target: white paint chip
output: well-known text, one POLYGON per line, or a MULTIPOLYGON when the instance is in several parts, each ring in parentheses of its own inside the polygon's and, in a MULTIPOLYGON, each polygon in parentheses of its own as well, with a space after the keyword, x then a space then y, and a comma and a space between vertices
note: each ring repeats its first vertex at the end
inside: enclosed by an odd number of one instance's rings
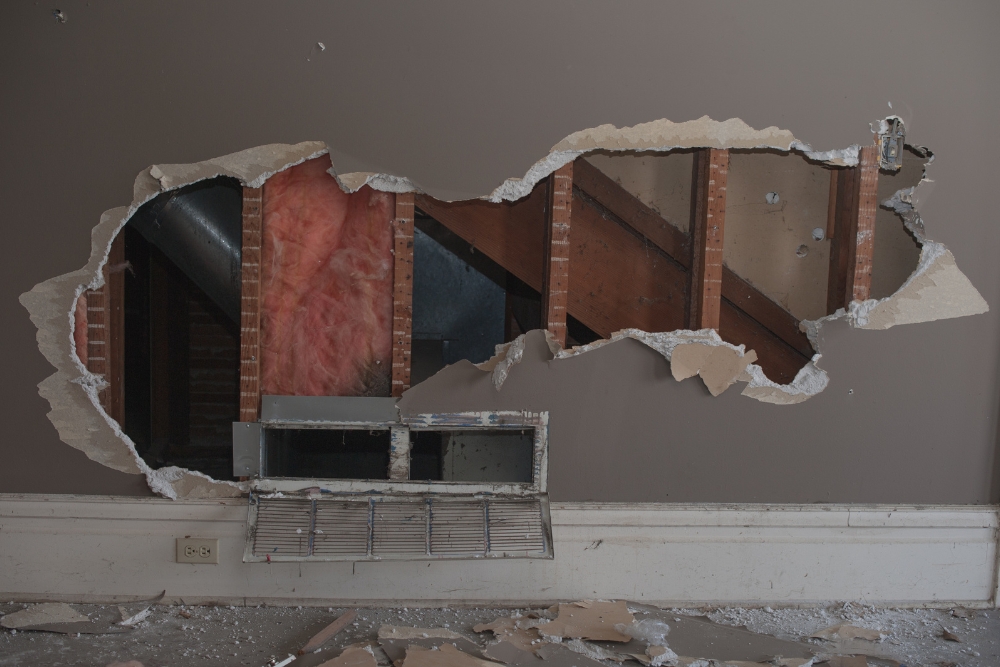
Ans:
POLYGON ((780 197, 777 192, 771 191, 773 192, 768 192, 765 196, 766 203, 771 204, 776 204, 780 202, 780 197))

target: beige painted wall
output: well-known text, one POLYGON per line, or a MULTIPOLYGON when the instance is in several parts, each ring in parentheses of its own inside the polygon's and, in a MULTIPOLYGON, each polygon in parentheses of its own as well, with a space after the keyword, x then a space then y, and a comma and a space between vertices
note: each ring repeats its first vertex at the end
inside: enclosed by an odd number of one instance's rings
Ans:
MULTIPOLYGON (((906 230, 900 217, 893 211, 880 206, 876 216, 871 298, 880 299, 890 296, 903 284, 916 267, 919 260, 920 248, 910 233, 906 230)), ((920 182, 927 158, 922 158, 909 151, 905 151, 903 157, 903 167, 897 172, 880 171, 878 189, 878 200, 880 204, 899 190, 915 186, 920 182)))

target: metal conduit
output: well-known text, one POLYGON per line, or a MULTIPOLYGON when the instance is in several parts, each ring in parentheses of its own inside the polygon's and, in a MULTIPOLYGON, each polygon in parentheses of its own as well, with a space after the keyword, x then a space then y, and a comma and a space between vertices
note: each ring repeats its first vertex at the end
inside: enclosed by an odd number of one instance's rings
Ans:
POLYGON ((242 217, 242 188, 234 179, 216 178, 162 194, 141 207, 128 223, 159 249, 214 302, 235 322, 240 322, 242 217))

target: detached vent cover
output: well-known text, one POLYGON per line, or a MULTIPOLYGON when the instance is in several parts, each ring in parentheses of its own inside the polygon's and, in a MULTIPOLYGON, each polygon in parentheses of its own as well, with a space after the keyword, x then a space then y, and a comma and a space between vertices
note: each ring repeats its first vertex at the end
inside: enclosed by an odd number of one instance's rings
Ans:
POLYGON ((247 542, 243 562, 396 560, 490 558, 553 558, 549 510, 546 496, 495 499, 464 496, 340 496, 316 498, 261 497, 252 495, 250 501, 247 542))

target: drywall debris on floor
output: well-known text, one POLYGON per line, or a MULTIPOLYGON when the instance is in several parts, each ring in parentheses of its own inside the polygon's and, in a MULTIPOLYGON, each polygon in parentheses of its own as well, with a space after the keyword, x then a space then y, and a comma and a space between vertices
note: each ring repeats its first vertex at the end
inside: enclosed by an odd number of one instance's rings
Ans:
MULTIPOLYGON (((401 628, 394 636, 453 633, 437 638, 439 650, 433 652, 433 645, 423 647, 440 656, 440 645, 458 643, 451 636, 464 637, 474 648, 455 648, 474 658, 513 666, 554 667, 642 664, 642 660, 627 655, 624 662, 595 660, 569 649, 570 640, 535 644, 545 658, 530 650, 501 650, 504 645, 492 630, 475 631, 490 624, 499 630, 545 624, 556 617, 556 610, 525 608, 358 608, 356 619, 317 652, 294 657, 298 647, 348 609, 323 607, 179 606, 155 605, 149 618, 127 634, 100 636, 0 630, 0 666, 56 663, 71 656, 75 664, 102 665, 133 660, 149 665, 179 665, 213 667, 224 664, 259 666, 278 664, 291 653, 298 667, 377 665, 387 667, 394 664, 377 642, 378 630, 386 625, 401 628), (370 653, 368 659, 355 649, 370 653)), ((670 629, 665 638, 669 648, 679 654, 675 667, 815 667, 860 655, 870 666, 960 664, 964 667, 994 667, 1000 663, 1000 612, 984 609, 971 618, 952 615, 948 609, 889 609, 845 604, 810 608, 755 608, 663 609, 650 605, 626 603, 636 620, 627 633, 636 633, 628 643, 578 640, 582 645, 622 655, 626 652, 649 659, 646 637, 658 638, 666 624, 670 629), (886 637, 880 642, 856 639, 857 649, 835 654, 832 640, 808 638, 812 634, 837 623, 876 629, 886 637), (942 629, 961 637, 961 644, 942 639, 942 629)), ((72 605, 91 618, 118 618, 116 605, 72 605)), ((20 611, 22 605, 0 603, 0 614, 20 611)))
POLYGON ((401 667, 490 667, 499 665, 499 663, 481 659, 461 651, 452 644, 446 643, 437 648, 425 648, 418 646, 409 646, 406 650, 405 659, 401 662, 401 667))
MULTIPOLYGON (((151 469, 137 454, 133 443, 99 405, 98 393, 105 384, 104 379, 88 372, 75 348, 73 312, 84 290, 100 288, 112 240, 139 207, 162 193, 219 176, 233 177, 248 188, 262 187, 269 178, 312 159, 328 156, 328 148, 318 141, 293 145, 268 145, 189 165, 154 165, 140 173, 135 182, 131 205, 106 211, 92 233, 91 257, 84 268, 40 283, 19 297, 37 328, 38 347, 57 371, 39 384, 39 392, 52 406, 48 416, 64 441, 93 460, 124 473, 143 473, 154 491, 168 497, 229 497, 243 494, 246 485, 220 481, 179 468, 151 469)), ((830 166, 857 166, 859 146, 819 152, 777 126, 758 130, 735 118, 723 122, 704 117, 680 123, 664 119, 625 128, 604 125, 573 133, 554 146, 547 155, 530 167, 523 177, 509 179, 481 199, 493 202, 514 201, 527 196, 535 185, 562 166, 588 153, 659 152, 698 148, 764 149, 798 153, 830 166)), ((872 329, 987 312, 987 303, 959 269, 950 251, 926 238, 924 225, 912 203, 920 200, 923 183, 888 200, 923 246, 919 268, 895 294, 878 301, 856 302, 840 313, 800 324, 814 333, 829 319, 845 318, 855 327, 872 329)), ((787 385, 770 381, 744 348, 730 345, 731 353, 690 347, 682 352, 675 375, 690 378, 694 367, 715 396, 734 382, 747 382, 742 395, 774 404, 796 404, 822 391, 829 384, 826 372, 818 367, 819 353, 787 385)), ((419 188, 402 176, 369 173, 337 174, 332 164, 328 170, 349 197, 368 186, 376 199, 384 193, 415 192, 419 188)), ((641 340, 655 349, 662 346, 656 338, 694 332, 645 332, 633 329, 615 333, 609 340, 568 350, 554 350, 556 360, 574 356, 627 337, 641 340)), ((513 344, 484 366, 499 387, 519 357, 517 345, 513 344)), ((369 359, 380 362, 384 351, 373 347, 369 359)), ((686 341, 717 346, 719 342, 703 339, 686 341)))
POLYGON ((611 602, 603 601, 581 601, 568 604, 559 604, 556 619, 536 627, 543 636, 606 641, 627 642, 633 637, 622 632, 619 626, 630 626, 634 620, 624 601, 611 602))
POLYGON ((378 634, 378 642, 380 647, 393 662, 404 658, 409 648, 414 647, 424 649, 436 649, 446 644, 477 657, 483 657, 479 645, 468 638, 451 630, 443 628, 427 628, 392 626, 379 627, 378 634))
POLYGON ((367 645, 353 645, 345 648, 339 656, 333 659, 321 663, 318 667, 377 667, 377 661, 371 646, 367 645))
POLYGON ((22 629, 51 624, 90 623, 90 618, 80 613, 68 604, 62 603, 41 603, 29 607, 21 611, 3 616, 0 620, 0 626, 9 629, 22 629))
POLYGON ((821 630, 809 636, 813 638, 834 640, 837 639, 865 639, 871 641, 877 641, 883 637, 879 631, 855 626, 848 624, 838 624, 821 630))
POLYGON ((34 631, 63 634, 79 634, 96 635, 115 634, 129 632, 133 626, 123 626, 118 622, 120 617, 116 608, 106 608, 89 615, 84 615, 68 604, 60 603, 40 603, 3 617, 0 621, 0 626, 15 631, 34 631))

